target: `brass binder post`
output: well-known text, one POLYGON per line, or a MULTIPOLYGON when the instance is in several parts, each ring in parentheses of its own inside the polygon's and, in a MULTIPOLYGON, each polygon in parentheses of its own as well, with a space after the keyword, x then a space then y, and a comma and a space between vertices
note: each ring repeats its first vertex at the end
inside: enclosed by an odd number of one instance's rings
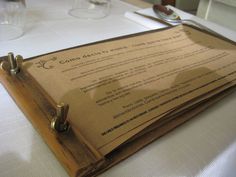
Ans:
POLYGON ((52 119, 51 124, 51 128, 57 131, 58 132, 64 132, 68 130, 69 128, 69 124, 66 120, 69 108, 69 106, 63 103, 61 103, 57 105, 56 112, 56 116, 52 119))
POLYGON ((8 72, 12 75, 15 75, 20 72, 20 68, 22 64, 23 60, 23 57, 19 55, 18 54, 15 58, 13 53, 8 53, 8 57, 7 55, 0 63, 1 69, 3 69, 3 70, 8 72))

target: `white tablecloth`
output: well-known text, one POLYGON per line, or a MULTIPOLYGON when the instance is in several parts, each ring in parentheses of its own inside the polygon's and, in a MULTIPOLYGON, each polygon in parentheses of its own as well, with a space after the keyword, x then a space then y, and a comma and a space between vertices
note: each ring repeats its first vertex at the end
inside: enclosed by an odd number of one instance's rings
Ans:
MULTIPOLYGON (((120 163, 106 172, 100 175, 102 177, 134 177, 181 176, 220 176, 224 177, 235 176, 236 170, 236 92, 221 101, 185 124, 146 147, 126 160, 120 163)), ((11 51, 17 54, 20 54, 27 58, 33 56, 53 51, 103 39, 149 30, 149 28, 131 21, 123 16, 126 11, 131 11, 139 9, 130 5, 114 0, 112 2, 111 14, 106 18, 99 20, 79 20, 69 16, 66 12, 70 6, 70 1, 56 0, 33 0, 27 1, 28 9, 28 22, 25 35, 19 39, 0 43, 0 55, 4 55, 11 51)), ((0 177, 67 177, 68 175, 39 135, 13 101, 1 84, 0 87, 0 177)))

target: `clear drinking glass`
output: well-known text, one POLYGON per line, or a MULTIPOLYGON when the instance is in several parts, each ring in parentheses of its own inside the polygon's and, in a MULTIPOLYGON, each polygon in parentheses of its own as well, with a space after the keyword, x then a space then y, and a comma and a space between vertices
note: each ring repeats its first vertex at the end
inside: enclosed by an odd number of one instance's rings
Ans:
POLYGON ((24 31, 25 17, 26 8, 25 4, 25 0, 0 0, 0 41, 15 39, 23 35, 24 31))
POLYGON ((108 15, 110 11, 111 0, 74 0, 73 2, 72 9, 69 10, 69 14, 72 16, 79 18, 88 19, 97 19, 102 18, 108 15))

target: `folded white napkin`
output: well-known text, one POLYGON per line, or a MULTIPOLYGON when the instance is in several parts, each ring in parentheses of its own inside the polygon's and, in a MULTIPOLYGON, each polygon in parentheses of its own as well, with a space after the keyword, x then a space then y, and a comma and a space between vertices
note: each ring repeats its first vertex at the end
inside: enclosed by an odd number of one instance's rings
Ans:
MULTIPOLYGON (((125 17, 133 21, 150 29, 156 29, 165 28, 168 26, 164 24, 146 17, 139 15, 133 12, 126 12, 125 15, 125 17)), ((142 10, 136 11, 141 14, 143 14, 139 12, 141 11, 141 12, 146 9, 144 9, 142 10)), ((151 9, 147 9, 149 12, 150 11, 151 13, 151 9)))

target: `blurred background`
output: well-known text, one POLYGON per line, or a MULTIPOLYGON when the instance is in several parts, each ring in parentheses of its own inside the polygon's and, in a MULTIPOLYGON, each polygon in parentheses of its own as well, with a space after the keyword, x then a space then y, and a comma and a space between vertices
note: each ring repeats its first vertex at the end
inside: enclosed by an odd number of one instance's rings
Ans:
POLYGON ((158 4, 167 5, 171 5, 176 7, 182 10, 190 12, 196 14, 199 3, 200 0, 145 0, 148 2, 158 4))
POLYGON ((236 17, 236 0, 143 0, 150 3, 156 3, 164 5, 171 5, 177 7, 177 8, 192 14, 196 15, 201 18, 214 22, 235 31, 236 29, 236 25, 235 21, 236 17))

